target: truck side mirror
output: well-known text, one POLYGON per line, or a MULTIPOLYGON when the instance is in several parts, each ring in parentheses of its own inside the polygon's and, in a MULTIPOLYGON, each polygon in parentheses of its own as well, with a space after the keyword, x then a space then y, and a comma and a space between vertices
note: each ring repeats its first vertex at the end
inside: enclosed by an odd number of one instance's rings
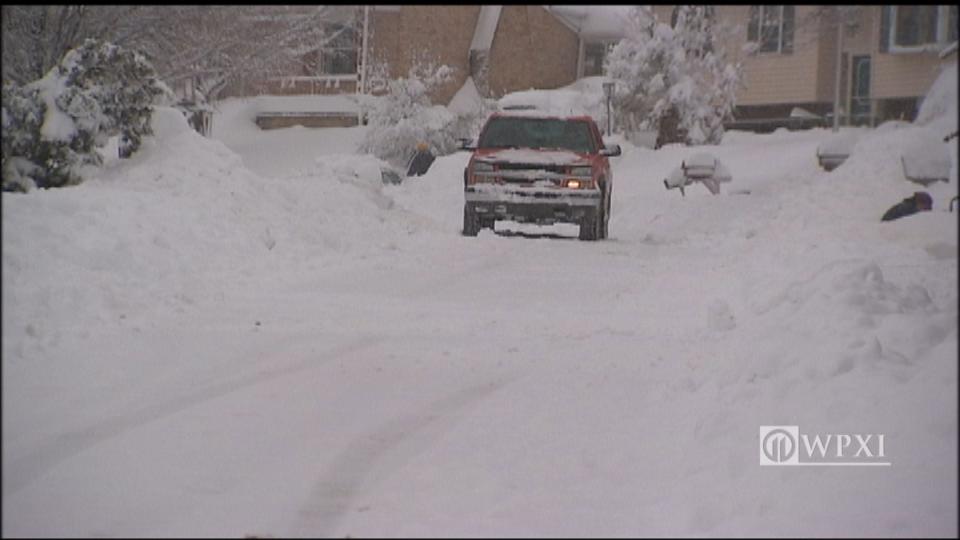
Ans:
POLYGON ((458 139, 459 143, 459 148, 462 150, 466 150, 471 151, 477 149, 476 143, 474 140, 467 138, 458 139))
POLYGON ((611 157, 620 156, 621 154, 621 147, 617 144, 606 145, 600 152, 600 155, 611 157))

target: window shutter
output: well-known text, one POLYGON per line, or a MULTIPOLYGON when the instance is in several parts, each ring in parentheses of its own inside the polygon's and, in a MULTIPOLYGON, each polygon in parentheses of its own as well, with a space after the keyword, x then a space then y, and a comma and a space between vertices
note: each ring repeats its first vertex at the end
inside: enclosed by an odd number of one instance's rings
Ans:
POLYGON ((759 41, 759 6, 750 6, 747 41, 750 42, 755 42, 759 41))
POLYGON ((889 49, 889 40, 891 17, 891 6, 887 5, 881 7, 880 37, 879 52, 886 53, 889 49))
POLYGON ((782 25, 783 30, 781 52, 784 53, 793 53, 794 29, 794 5, 784 5, 782 13, 783 20, 782 25))

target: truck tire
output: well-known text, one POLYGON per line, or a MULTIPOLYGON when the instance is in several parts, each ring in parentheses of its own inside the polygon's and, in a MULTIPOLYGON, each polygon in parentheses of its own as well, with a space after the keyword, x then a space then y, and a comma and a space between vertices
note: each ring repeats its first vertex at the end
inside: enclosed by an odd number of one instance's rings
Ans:
POLYGON ((586 213, 580 222, 579 237, 580 240, 590 241, 594 241, 598 239, 600 234, 600 216, 602 205, 601 206, 586 213))
POLYGON ((601 208, 602 212, 599 222, 600 228, 599 239, 608 239, 610 213, 611 201, 611 186, 604 185, 602 192, 602 204, 601 208))
POLYGON ((464 213, 462 235, 474 237, 477 236, 481 228, 480 218, 469 204, 464 204, 464 213))

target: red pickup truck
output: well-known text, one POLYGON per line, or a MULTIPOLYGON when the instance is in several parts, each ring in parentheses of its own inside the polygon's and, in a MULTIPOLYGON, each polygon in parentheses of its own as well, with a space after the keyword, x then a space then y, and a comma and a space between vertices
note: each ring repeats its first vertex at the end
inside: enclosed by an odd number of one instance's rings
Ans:
POLYGON ((562 117, 496 113, 488 119, 475 145, 467 144, 464 148, 474 151, 464 172, 465 197, 463 235, 476 236, 483 227, 493 229, 497 220, 507 220, 544 225, 561 222, 578 224, 580 240, 594 240, 607 238, 613 177, 608 157, 621 155, 619 145, 605 146, 599 128, 590 116, 562 117))

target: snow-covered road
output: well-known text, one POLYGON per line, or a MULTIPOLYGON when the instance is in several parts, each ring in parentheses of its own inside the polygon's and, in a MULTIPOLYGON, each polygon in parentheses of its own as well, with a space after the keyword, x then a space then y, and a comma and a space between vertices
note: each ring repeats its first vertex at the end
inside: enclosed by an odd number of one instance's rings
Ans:
POLYGON ((884 209, 913 190, 897 177, 895 148, 913 127, 868 139, 842 168, 828 175, 816 167, 815 148, 829 131, 729 135, 714 151, 735 177, 718 198, 696 185, 685 196, 663 189, 662 180, 692 149, 671 146, 655 152, 624 143, 624 155, 616 160, 610 241, 579 242, 574 227, 504 226, 471 239, 460 236, 464 153, 438 159, 427 175, 394 187, 365 182, 362 167, 344 156, 290 146, 289 135, 265 133, 236 157, 227 147, 185 132, 98 181, 65 191, 3 197, 3 536, 370 536, 955 535, 957 531, 957 215, 936 211, 880 225, 884 209), (757 432, 761 425, 796 425, 815 433, 884 433, 891 467, 760 467, 757 432))

